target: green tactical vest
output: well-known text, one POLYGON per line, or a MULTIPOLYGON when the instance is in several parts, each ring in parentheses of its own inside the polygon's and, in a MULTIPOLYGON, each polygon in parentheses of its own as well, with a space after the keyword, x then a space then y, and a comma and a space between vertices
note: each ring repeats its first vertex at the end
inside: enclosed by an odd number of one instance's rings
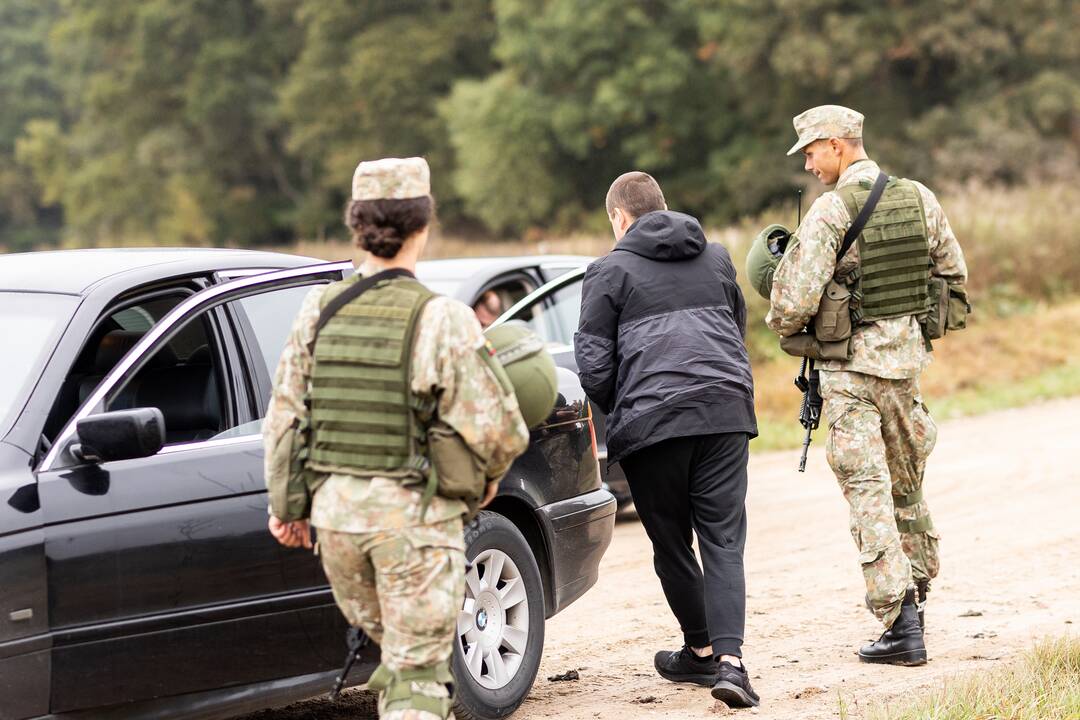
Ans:
MULTIPOLYGON (((314 348, 314 365, 311 383, 311 439, 308 463, 313 470, 352 471, 361 476, 375 473, 422 479, 427 476, 430 464, 425 449, 425 433, 416 412, 429 412, 410 390, 412 350, 420 311, 434 294, 413 278, 401 278, 380 283, 341 308, 319 332, 314 348)), ((360 277, 356 276, 330 285, 322 299, 322 307, 360 277)))
MULTIPOLYGON (((866 323, 882 319, 924 314, 929 310, 928 286, 931 263, 928 236, 921 196, 913 183, 905 179, 890 178, 878 203, 857 240, 859 251, 859 269, 845 279, 852 292, 851 316, 854 323, 866 323)), ((852 219, 858 215, 870 193, 870 183, 848 185, 835 190, 843 200, 852 219)))

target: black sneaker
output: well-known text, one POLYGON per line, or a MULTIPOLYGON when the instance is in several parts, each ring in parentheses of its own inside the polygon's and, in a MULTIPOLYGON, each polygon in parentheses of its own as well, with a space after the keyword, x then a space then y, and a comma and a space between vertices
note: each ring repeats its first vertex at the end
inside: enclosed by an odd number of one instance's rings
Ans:
POLYGON ((745 665, 741 667, 736 667, 726 661, 721 661, 719 665, 717 678, 711 693, 714 698, 722 701, 731 708, 742 708, 759 706, 760 698, 750 685, 749 678, 745 665))
POLYGON ((685 646, 677 651, 662 651, 656 654, 654 660, 654 666, 659 674, 664 678, 673 682, 683 682, 692 683, 707 687, 713 686, 717 679, 717 664, 711 656, 702 658, 685 646))

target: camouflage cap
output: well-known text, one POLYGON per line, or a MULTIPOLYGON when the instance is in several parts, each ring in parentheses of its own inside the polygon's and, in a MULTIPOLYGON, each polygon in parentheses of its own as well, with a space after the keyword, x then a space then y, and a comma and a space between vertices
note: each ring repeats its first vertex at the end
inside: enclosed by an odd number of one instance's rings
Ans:
POLYGON ((793 124, 799 138, 786 155, 792 155, 814 141, 833 137, 850 139, 861 138, 864 116, 855 110, 837 105, 822 105, 810 109, 793 118, 793 124))
POLYGON ((352 182, 352 200, 406 199, 422 197, 430 195, 430 170, 426 161, 418 156, 410 158, 388 158, 372 161, 360 162, 355 171, 352 182))

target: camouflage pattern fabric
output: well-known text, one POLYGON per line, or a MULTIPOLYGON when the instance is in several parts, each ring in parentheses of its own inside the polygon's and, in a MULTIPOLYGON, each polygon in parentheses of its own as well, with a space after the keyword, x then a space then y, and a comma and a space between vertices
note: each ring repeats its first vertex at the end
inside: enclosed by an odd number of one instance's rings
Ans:
MULTIPOLYGON (((476 350, 485 342, 473 310, 451 298, 435 297, 425 307, 419 321, 416 341, 413 348, 411 391, 422 398, 437 398, 439 418, 460 435, 484 466, 487 478, 502 478, 514 459, 526 449, 529 436, 513 394, 506 394, 476 350)), ((375 476, 367 478, 341 472, 330 474, 313 498, 311 522, 316 528, 358 533, 419 525, 422 487, 402 485, 399 479, 375 476)), ((319 301, 327 286, 318 286, 306 296, 287 341, 277 369, 273 393, 263 426, 266 484, 284 483, 288 475, 288 454, 274 452, 287 439, 291 426, 307 411, 303 399, 307 391, 313 364, 310 347, 319 314, 319 301)), ((435 523, 462 515, 467 510, 464 502, 435 496, 427 509, 423 522, 435 523)), ((359 268, 364 276, 374 271, 369 266, 359 268)))
POLYGON ((936 442, 937 429, 921 399, 917 379, 886 379, 860 373, 823 371, 820 378, 824 417, 828 425, 827 459, 850 506, 850 529, 858 550, 869 604, 876 617, 889 628, 899 614, 904 593, 914 580, 933 579, 939 572, 938 533, 933 529, 926 500, 921 499, 925 462, 936 442), (910 525, 928 526, 925 530, 911 529, 910 525))
MULTIPOLYGON (((834 276, 849 273, 859 263, 858 242, 854 244, 838 265, 835 258, 844 234, 853 221, 840 197, 835 192, 827 192, 815 201, 794 234, 791 245, 776 269, 766 322, 778 334, 786 337, 802 331, 818 309, 825 286, 834 276)), ((858 372, 889 379, 908 379, 917 377, 930 361, 918 321, 914 315, 878 321, 856 327, 852 339, 852 358, 847 361, 823 361, 819 366, 822 370, 858 372)), ((923 200, 933 273, 953 284, 967 282, 967 270, 961 248, 936 197, 922 183, 914 182, 923 200)), ((852 164, 839 178, 836 188, 863 181, 873 182, 880 171, 877 164, 869 160, 862 160, 852 164)))
MULTIPOLYGON (((464 547, 462 521, 457 517, 439 523, 366 533, 353 533, 319 530, 319 544, 323 567, 332 587, 335 599, 349 623, 362 629, 381 646, 381 663, 393 672, 431 667, 450 659, 457 619, 464 597, 464 547)), ((385 712, 382 693, 378 713, 383 720, 444 720, 433 713, 413 709, 385 712)), ((412 692, 438 699, 450 696, 446 686, 436 682, 412 682, 412 692)))
POLYGON ((786 154, 791 155, 817 140, 832 138, 856 139, 862 137, 864 116, 855 110, 837 105, 822 105, 810 109, 793 118, 793 125, 798 136, 798 140, 786 154))
POLYGON ((403 158, 390 158, 360 162, 354 172, 352 183, 352 199, 356 201, 386 199, 409 199, 422 197, 430 195, 430 169, 425 159, 419 157, 403 158))
MULTIPOLYGON (((422 488, 402 485, 400 479, 331 472, 312 500, 311 522, 318 530, 318 548, 336 600, 346 618, 382 645, 382 663, 392 671, 429 667, 450 657, 457 616, 462 606, 464 582, 464 544, 462 526, 465 502, 434 496, 421 523, 422 488)), ((439 418, 459 435, 484 467, 486 478, 501 478, 528 444, 529 436, 513 393, 504 393, 496 377, 477 352, 484 342, 480 326, 472 310, 456 300, 437 296, 426 305, 420 317, 412 357, 410 389, 418 397, 436 401, 439 418)), ((309 292, 294 323, 277 368, 275 386, 263 426, 266 482, 271 489, 287 482, 290 453, 277 451, 289 438, 292 426, 308 411, 303 400, 308 391, 314 362, 310 351, 325 285, 309 292)), ((442 720, 431 713, 417 710, 379 712, 385 720, 442 720)), ((447 688, 436 682, 412 683, 416 692, 435 698, 447 698, 447 688)), ((358 270, 364 276, 375 269, 366 265, 358 270)), ((380 694, 380 711, 386 695, 380 694)))

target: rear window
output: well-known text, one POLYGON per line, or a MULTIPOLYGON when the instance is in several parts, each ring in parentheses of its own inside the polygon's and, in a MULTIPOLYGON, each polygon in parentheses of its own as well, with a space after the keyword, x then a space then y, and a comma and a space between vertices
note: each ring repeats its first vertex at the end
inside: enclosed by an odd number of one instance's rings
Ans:
POLYGON ((78 303, 78 296, 37 293, 0 292, 0 338, 4 338, 5 347, 0 358, 0 428, 7 428, 24 406, 28 394, 37 380, 61 333, 69 321, 78 303))

